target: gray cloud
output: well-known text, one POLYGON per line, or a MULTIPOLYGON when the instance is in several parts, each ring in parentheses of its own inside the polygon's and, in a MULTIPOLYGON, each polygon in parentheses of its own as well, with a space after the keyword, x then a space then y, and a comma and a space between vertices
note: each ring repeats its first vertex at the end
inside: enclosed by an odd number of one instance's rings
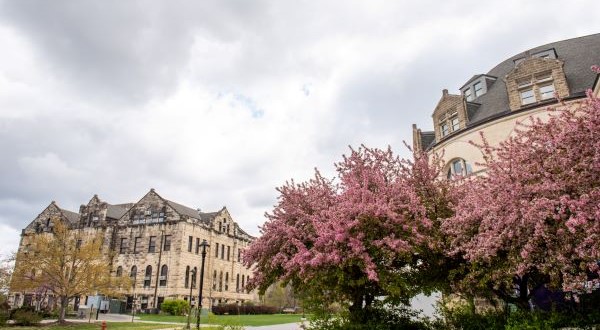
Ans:
MULTIPOLYGON (((95 193, 111 203, 138 201, 152 186, 165 197, 209 212, 226 205, 243 227, 254 234, 276 201, 276 188, 288 179, 307 180, 316 166, 327 176, 333 175, 333 164, 350 145, 391 146, 406 156, 401 140, 410 141, 412 122, 426 129, 431 128, 431 113, 445 87, 454 92, 473 74, 485 72, 510 55, 546 42, 598 32, 600 25, 593 12, 584 10, 594 4, 591 0, 566 7, 559 1, 526 3, 513 1, 483 3, 472 1, 445 3, 436 2, 334 1, 308 2, 262 1, 52 1, 0 1, 0 43, 6 46, 0 54, 0 153, 0 225, 17 233, 54 199, 63 207, 75 211, 95 193)), ((8 250, 17 248, 18 239, 0 241, 8 250)))

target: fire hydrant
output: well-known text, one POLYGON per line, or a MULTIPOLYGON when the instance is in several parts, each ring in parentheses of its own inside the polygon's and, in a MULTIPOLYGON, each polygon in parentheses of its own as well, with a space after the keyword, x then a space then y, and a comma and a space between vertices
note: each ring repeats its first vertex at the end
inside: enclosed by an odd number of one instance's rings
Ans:
POLYGON ((106 330, 107 326, 106 328, 106 321, 103 320, 101 324, 101 330, 106 330))

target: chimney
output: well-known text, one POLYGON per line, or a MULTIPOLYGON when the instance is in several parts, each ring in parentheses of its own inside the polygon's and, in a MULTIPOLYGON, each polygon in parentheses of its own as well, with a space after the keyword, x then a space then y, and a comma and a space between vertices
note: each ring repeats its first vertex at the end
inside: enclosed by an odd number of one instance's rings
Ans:
POLYGON ((443 89, 443 96, 447 96, 448 94, 448 90, 447 89, 443 89))

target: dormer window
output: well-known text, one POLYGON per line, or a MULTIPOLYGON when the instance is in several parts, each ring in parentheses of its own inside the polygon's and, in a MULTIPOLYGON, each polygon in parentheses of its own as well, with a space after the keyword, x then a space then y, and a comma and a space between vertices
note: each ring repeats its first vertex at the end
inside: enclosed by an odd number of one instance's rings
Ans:
POLYGON ((553 79, 551 71, 547 71, 520 79, 517 82, 517 87, 520 95, 521 105, 526 105, 535 103, 539 100, 545 100, 553 98, 555 93, 555 88, 553 83, 553 79))
POLYGON ((476 98, 482 95, 483 93, 483 85, 481 81, 478 82, 473 85, 473 86, 476 98))
POLYGON ((439 121, 441 136, 444 137, 453 132, 459 130, 460 126, 458 117, 458 113, 456 109, 451 109, 451 110, 443 114, 439 117, 439 121))
MULTIPOLYGON (((555 59, 558 57, 554 48, 553 47, 552 49, 550 49, 532 54, 531 53, 531 58, 555 59)), ((515 60, 514 61, 515 66, 516 66, 528 58, 529 57, 522 57, 515 60)))
POLYGON ((464 92, 464 95, 467 101, 471 101, 473 100, 473 96, 471 88, 467 88, 464 92))
POLYGON ((521 102, 522 105, 526 105, 528 104, 535 103, 536 101, 535 95, 533 91, 533 89, 529 88, 531 89, 527 89, 520 92, 521 102))
POLYGON ((467 102, 470 102, 486 93, 487 93, 488 89, 492 86, 497 77, 481 74, 473 77, 464 85, 460 89, 467 102))

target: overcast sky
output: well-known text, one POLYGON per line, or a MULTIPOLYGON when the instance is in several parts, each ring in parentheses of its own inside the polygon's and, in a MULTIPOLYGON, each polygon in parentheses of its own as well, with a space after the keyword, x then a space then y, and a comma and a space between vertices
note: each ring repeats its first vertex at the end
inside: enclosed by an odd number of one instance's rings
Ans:
POLYGON ((333 165, 351 145, 390 146, 399 154, 408 155, 402 141, 411 141, 411 123, 430 130, 431 114, 445 87, 454 92, 474 74, 484 73, 509 56, 544 43, 600 32, 597 1, 320 1, 208 1, 0 1, 0 202, 0 254, 17 249, 20 231, 54 199, 62 208, 76 211, 95 194, 110 203, 136 202, 152 187, 163 197, 208 212, 226 206, 242 227, 254 235, 277 200, 276 188, 289 179, 306 180, 316 166, 331 177, 333 165))

